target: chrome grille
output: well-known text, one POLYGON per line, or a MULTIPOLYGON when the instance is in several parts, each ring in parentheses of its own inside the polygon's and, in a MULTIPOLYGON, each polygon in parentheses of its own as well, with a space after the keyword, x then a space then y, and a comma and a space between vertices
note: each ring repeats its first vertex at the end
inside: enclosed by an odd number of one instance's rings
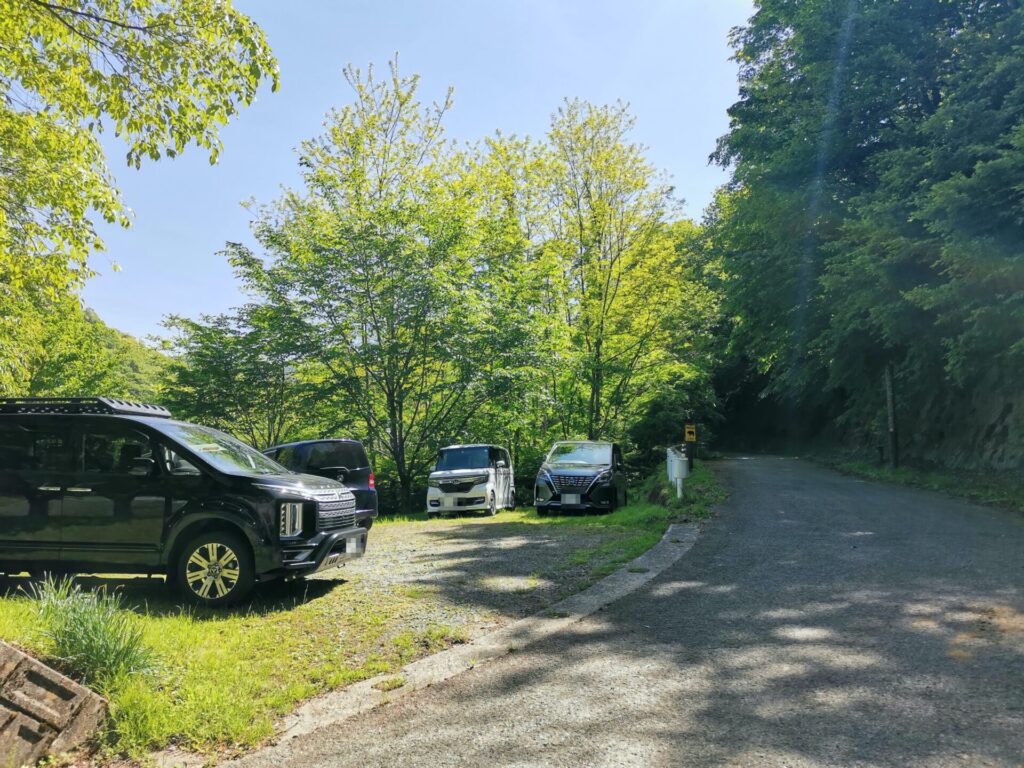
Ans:
POLYGON ((441 481, 439 485, 440 490, 445 493, 463 493, 471 491, 478 483, 472 482, 445 482, 441 481))
POLYGON ((352 493, 346 489, 325 491, 316 491, 313 495, 317 503, 318 530, 333 530, 353 527, 355 523, 356 500, 352 493))
POLYGON ((555 488, 558 492, 569 492, 582 491, 589 487, 593 479, 593 476, 563 475, 565 474, 550 474, 551 478, 554 484, 555 488))

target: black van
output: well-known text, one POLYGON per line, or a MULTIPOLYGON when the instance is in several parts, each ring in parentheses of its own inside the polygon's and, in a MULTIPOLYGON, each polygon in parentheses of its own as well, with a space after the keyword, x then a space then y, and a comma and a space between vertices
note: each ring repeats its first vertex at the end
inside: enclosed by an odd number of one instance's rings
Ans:
POLYGON ((368 529, 378 514, 378 501, 374 473, 363 445, 355 439, 332 438, 294 442, 266 448, 263 453, 292 471, 334 479, 344 484, 355 496, 358 513, 368 529))
POLYGON ((0 572, 40 571, 164 573, 195 603, 216 606, 231 604, 245 597, 255 582, 314 573, 363 555, 370 515, 357 513, 354 495, 335 480, 293 473, 249 446, 215 429, 173 420, 165 408, 107 398, 0 399, 0 572))

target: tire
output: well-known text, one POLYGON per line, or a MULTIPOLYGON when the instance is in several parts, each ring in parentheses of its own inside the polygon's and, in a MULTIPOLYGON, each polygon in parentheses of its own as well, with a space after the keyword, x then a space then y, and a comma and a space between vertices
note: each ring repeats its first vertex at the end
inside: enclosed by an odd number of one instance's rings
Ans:
POLYGON ((201 534, 190 540, 182 549, 175 566, 175 580, 182 594, 193 604, 217 608, 234 605, 246 598, 254 587, 255 577, 252 553, 248 542, 239 535, 229 531, 213 530, 201 534))
POLYGON ((493 491, 489 495, 488 509, 487 512, 489 516, 495 516, 497 513, 497 504, 495 495, 493 491))
POLYGON ((548 509, 544 507, 537 507, 536 512, 539 517, 544 517, 548 515, 548 509))

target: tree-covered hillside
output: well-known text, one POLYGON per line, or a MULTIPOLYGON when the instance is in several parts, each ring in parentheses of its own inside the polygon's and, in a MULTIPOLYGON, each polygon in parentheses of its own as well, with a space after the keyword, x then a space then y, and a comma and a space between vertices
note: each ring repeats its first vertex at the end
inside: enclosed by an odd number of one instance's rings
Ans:
POLYGON ((907 0, 763 0, 748 25, 734 32, 733 42, 741 69, 741 99, 730 109, 731 127, 713 158, 732 169, 732 182, 707 217, 728 279, 724 288, 728 313, 734 318, 731 341, 737 364, 732 370, 733 428, 766 423, 752 415, 750 390, 769 395, 779 419, 771 429, 803 438, 826 430, 846 441, 866 447, 886 444, 886 368, 892 380, 904 451, 920 457, 965 465, 1018 466, 1024 454, 1024 200, 1024 7, 1010 2, 907 0))

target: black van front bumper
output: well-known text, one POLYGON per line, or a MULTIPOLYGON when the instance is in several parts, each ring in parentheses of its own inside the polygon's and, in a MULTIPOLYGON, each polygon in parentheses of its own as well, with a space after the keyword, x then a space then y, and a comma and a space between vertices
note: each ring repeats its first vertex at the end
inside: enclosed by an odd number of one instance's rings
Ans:
POLYGON ((282 576, 308 575, 333 568, 360 557, 365 553, 368 539, 368 528, 361 526, 355 526, 345 529, 317 534, 310 539, 292 544, 282 542, 281 557, 281 567, 261 575, 261 580, 268 580, 282 576))

